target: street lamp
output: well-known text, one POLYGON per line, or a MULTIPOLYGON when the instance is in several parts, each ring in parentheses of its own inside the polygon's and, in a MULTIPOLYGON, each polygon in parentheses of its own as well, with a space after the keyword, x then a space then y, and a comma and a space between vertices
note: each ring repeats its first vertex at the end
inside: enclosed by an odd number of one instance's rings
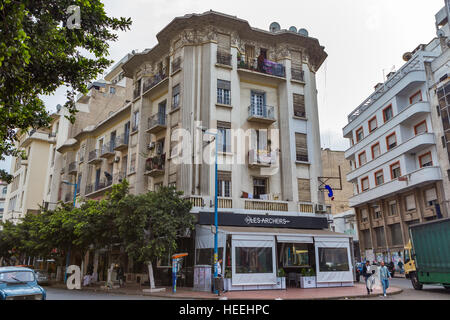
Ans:
MULTIPOLYGON (((214 213, 214 222, 215 226, 214 239, 214 279, 216 279, 218 275, 217 265, 218 259, 218 203, 217 205, 218 197, 218 169, 217 165, 218 153, 218 148, 217 144, 218 140, 218 133, 214 133, 207 131, 204 127, 199 127, 203 133, 214 136, 214 140, 216 141, 215 152, 215 190, 214 213)), ((215 282, 214 284, 214 292, 217 293, 217 288, 215 288, 215 282)))
MULTIPOLYGON (((75 209, 76 201, 77 187, 77 183, 72 183, 68 181, 64 180, 61 182, 68 185, 74 186, 73 206, 75 209)), ((64 283, 68 282, 67 281, 67 271, 70 258, 70 246, 69 249, 68 254, 66 260, 66 265, 64 283)))

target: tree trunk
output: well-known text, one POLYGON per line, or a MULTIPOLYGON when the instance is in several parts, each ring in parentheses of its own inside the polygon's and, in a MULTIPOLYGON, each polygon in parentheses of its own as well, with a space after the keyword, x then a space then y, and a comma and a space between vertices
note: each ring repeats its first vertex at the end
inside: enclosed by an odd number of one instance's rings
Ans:
POLYGON ((153 267, 151 262, 149 262, 148 265, 149 279, 150 287, 151 289, 155 289, 154 277, 153 272, 153 267))

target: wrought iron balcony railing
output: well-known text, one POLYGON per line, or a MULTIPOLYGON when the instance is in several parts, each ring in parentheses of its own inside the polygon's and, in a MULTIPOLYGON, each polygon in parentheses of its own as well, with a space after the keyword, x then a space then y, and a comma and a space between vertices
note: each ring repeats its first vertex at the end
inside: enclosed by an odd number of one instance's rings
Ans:
POLYGON ((88 157, 88 161, 92 161, 98 159, 100 155, 100 153, 98 149, 93 149, 95 150, 90 151, 88 157))
POLYGON ((285 78, 286 75, 285 70, 285 65, 281 64, 265 59, 263 63, 258 63, 257 58, 244 60, 238 58, 238 68, 242 69, 246 69, 262 73, 285 78))
POLYGON ((172 73, 174 73, 181 69, 181 58, 178 58, 174 60, 171 65, 172 65, 172 73))
POLYGON ((250 118, 254 118, 254 117, 272 120, 275 120, 274 111, 274 107, 272 106, 258 105, 250 105, 248 108, 248 117, 250 118))
POLYGON ((166 126, 166 115, 162 113, 157 113, 148 118, 148 130, 150 130, 153 128, 160 126, 166 126))
POLYGON ((291 77, 294 81, 295 80, 303 82, 304 80, 304 71, 298 68, 291 68, 291 77))
POLYGON ((143 91, 144 93, 154 87, 168 77, 167 76, 166 74, 156 74, 156 75, 149 77, 144 78, 143 85, 143 91))
POLYGON ((219 64, 231 66, 231 62, 232 56, 230 53, 219 51, 217 51, 217 63, 219 64))

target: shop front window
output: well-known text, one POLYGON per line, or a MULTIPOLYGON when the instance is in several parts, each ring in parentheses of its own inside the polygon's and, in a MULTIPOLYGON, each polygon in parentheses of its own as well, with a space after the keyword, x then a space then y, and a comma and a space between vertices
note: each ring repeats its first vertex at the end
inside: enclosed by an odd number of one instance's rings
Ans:
MULTIPOLYGON (((204 248, 200 249, 196 249, 196 265, 213 265, 214 261, 214 248, 204 248)), ((223 247, 219 247, 218 250, 218 259, 221 259, 223 256, 223 247)))
POLYGON ((291 243, 283 244, 283 250, 282 248, 283 256, 283 267, 291 267, 310 266, 309 259, 309 253, 307 244, 291 243))
POLYGON ((236 274, 265 273, 273 273, 273 266, 272 247, 235 247, 236 261, 236 274))
POLYGON ((350 270, 348 262, 348 257, 347 248, 318 248, 319 258, 319 271, 323 272, 349 271, 350 270))

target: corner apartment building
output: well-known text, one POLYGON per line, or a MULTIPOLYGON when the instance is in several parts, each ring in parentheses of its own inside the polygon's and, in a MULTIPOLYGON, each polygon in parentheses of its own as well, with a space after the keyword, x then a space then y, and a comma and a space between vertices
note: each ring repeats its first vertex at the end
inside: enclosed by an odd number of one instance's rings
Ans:
POLYGON ((0 180, 0 221, 3 221, 4 210, 5 208, 5 204, 7 192, 7 183, 3 181, 0 180))
POLYGON ((386 82, 377 84, 374 93, 370 96, 347 117, 349 122, 343 129, 343 136, 351 141, 351 146, 345 153, 345 157, 352 162, 352 171, 347 174, 347 180, 354 185, 354 195, 349 200, 350 206, 355 208, 357 217, 362 256, 370 259, 398 259, 405 244, 409 241, 408 225, 435 219, 440 216, 447 217, 449 209, 445 201, 444 173, 440 164, 442 160, 438 154, 438 149, 442 147, 438 144, 432 114, 436 111, 428 93, 429 79, 425 70, 428 63, 432 62, 440 53, 439 39, 434 39, 428 44, 419 46, 412 52, 404 55, 405 63, 399 71, 388 74, 386 82))

